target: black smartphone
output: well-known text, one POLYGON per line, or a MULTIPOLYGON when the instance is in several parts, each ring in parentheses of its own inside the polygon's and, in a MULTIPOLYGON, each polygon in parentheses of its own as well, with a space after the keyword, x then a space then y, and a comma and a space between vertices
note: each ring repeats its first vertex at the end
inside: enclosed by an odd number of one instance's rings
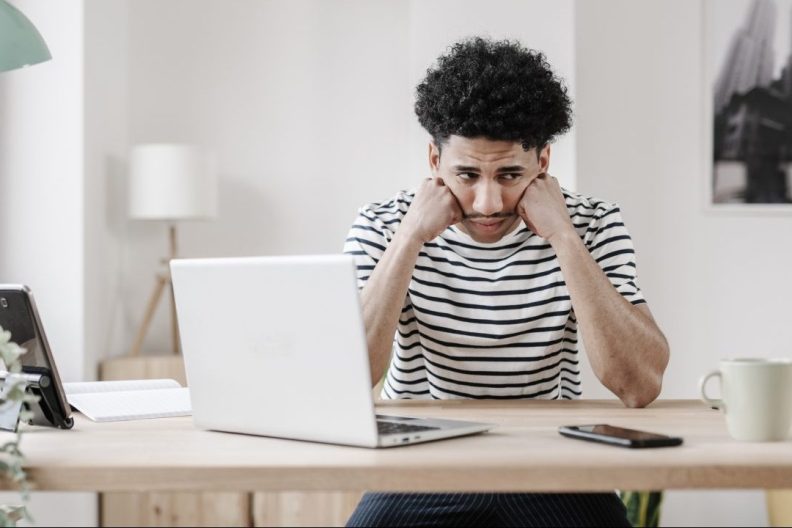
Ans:
MULTIPOLYGON (((0 326, 11 333, 11 340, 27 350, 20 358, 23 375, 29 375, 38 381, 28 389, 40 398, 39 402, 30 409, 34 413, 30 424, 51 426, 63 429, 71 428, 74 422, 60 378, 32 293, 29 288, 23 285, 0 285, 0 326)), ((8 424, 9 430, 15 430, 15 424, 8 424)), ((4 380, 7 373, 3 371, 0 375, 4 380)))
POLYGON ((633 448, 665 447, 681 445, 683 441, 681 437, 670 436, 638 430, 630 429, 604 424, 594 424, 592 425, 572 425, 559 427, 559 433, 563 436, 624 447, 633 448))

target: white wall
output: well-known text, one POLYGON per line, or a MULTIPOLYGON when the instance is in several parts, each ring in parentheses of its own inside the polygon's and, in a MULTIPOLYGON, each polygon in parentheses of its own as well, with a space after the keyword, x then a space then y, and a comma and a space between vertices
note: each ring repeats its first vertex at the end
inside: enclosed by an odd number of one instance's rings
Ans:
MULTIPOLYGON (((703 208, 707 150, 703 135, 709 125, 703 113, 704 98, 712 95, 712 82, 704 79, 702 2, 686 0, 603 0, 577 2, 577 73, 578 179, 580 191, 618 202, 636 245, 639 280, 652 310, 671 344, 671 359, 661 396, 665 398, 698 398, 697 379, 716 366, 720 357, 790 355, 789 299, 792 295, 790 230, 792 217, 709 213, 703 208)), ((725 492, 670 492, 667 497, 662 521, 669 525, 766 525, 762 492, 725 492)), ((597 384, 584 384, 588 397, 604 394, 597 384)))
MULTIPOLYGON (((399 190, 411 187, 428 175, 427 138, 413 113, 414 87, 435 58, 458 38, 474 34, 519 38, 530 46, 544 50, 574 91, 573 0, 558 2, 502 0, 489 4, 471 1, 297 0, 262 1, 234 0, 170 1, 138 0, 130 3, 129 53, 130 141, 136 143, 158 141, 196 142, 216 150, 220 172, 220 203, 218 220, 181 226, 182 254, 190 256, 339 252, 358 206, 387 198, 399 190)), ((125 342, 129 343, 142 315, 159 259, 167 251, 164 225, 134 222, 128 224, 128 253, 124 268, 125 342)), ((574 187, 574 133, 558 143, 552 162, 565 184, 574 187)), ((144 347, 150 352, 169 350, 168 314, 161 308, 144 347)))

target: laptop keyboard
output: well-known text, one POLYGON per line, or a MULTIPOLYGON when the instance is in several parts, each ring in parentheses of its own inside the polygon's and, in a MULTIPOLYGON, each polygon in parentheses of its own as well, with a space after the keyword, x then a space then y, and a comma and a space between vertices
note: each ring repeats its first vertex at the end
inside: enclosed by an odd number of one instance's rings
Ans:
POLYGON ((378 431, 380 435, 409 433, 440 429, 438 427, 415 425, 407 423, 395 423, 393 422, 377 421, 378 431))

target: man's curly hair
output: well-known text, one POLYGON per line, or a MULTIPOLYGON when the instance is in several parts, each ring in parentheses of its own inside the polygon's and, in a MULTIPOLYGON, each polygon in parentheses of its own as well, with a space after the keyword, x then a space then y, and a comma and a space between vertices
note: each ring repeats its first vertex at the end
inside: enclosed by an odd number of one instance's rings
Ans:
POLYGON ((496 41, 476 37, 463 40, 453 45, 449 53, 440 57, 435 68, 428 69, 426 77, 417 87, 415 110, 420 123, 429 133, 439 148, 452 134, 468 138, 483 137, 493 140, 520 141, 524 150, 542 147, 571 127, 571 102, 564 84, 552 71, 542 52, 527 49, 517 42, 508 40, 496 41))

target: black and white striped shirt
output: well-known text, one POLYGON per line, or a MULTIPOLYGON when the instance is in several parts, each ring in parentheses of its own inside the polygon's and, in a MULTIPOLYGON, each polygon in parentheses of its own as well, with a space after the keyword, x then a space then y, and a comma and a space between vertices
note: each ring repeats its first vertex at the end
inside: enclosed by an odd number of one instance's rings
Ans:
MULTIPOLYGON (((433 241, 425 244, 419 254, 399 320, 392 356, 381 396, 388 399, 400 398, 441 399, 468 398, 513 399, 517 398, 572 399, 581 396, 577 324, 568 291, 556 255, 547 241, 533 234, 521 220, 516 228, 496 243, 479 243, 452 225, 433 241)), ((616 289, 633 304, 645 302, 637 284, 634 248, 617 206, 564 190, 567 207, 579 236, 616 289)), ((346 241, 344 251, 357 259, 358 285, 362 288, 396 232, 414 197, 414 192, 401 192, 391 200, 362 207, 346 241)))

